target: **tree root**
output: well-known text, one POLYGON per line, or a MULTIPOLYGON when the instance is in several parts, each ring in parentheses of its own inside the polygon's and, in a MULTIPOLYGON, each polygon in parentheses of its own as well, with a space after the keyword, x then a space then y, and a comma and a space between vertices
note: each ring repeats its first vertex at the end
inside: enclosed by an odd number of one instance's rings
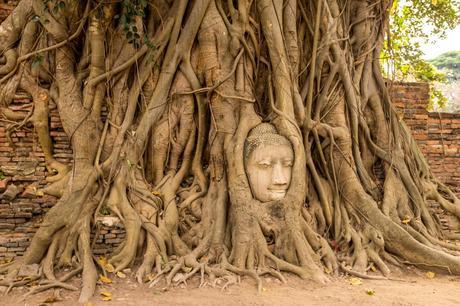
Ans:
POLYGON ((346 264, 342 262, 340 265, 341 270, 345 273, 364 279, 375 280, 389 280, 403 282, 413 282, 407 280, 396 278, 391 277, 381 276, 370 275, 356 271, 353 270, 346 267, 345 265, 346 264))

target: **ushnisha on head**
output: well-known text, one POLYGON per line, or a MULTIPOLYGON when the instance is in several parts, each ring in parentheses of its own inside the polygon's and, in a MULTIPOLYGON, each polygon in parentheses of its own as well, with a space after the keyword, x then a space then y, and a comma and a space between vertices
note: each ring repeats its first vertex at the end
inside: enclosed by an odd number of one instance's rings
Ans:
POLYGON ((278 134, 276 128, 272 125, 268 123, 262 123, 251 130, 245 142, 244 151, 244 159, 245 169, 254 198, 262 202, 266 202, 283 199, 290 185, 292 168, 294 160, 294 154, 291 144, 287 138, 278 134))

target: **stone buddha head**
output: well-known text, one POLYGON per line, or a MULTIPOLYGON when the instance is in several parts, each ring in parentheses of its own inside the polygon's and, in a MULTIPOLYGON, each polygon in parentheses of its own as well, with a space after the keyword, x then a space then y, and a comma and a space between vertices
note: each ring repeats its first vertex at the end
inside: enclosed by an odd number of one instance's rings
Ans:
POLYGON ((286 194, 290 184, 291 178, 292 168, 294 160, 294 153, 291 144, 287 138, 278 134, 276 128, 272 125, 268 123, 262 123, 251 130, 245 142, 244 149, 244 162, 246 171, 253 196, 258 200, 262 202, 266 202, 283 199, 286 194))

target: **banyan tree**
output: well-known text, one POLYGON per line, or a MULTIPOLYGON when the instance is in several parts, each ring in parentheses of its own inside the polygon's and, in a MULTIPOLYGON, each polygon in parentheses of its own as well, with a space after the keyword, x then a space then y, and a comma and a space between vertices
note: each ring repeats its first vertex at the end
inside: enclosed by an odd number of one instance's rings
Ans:
POLYGON ((256 280, 259 287, 265 274, 282 279, 285 272, 323 283, 339 271, 363 277, 387 278, 393 265, 408 264, 460 275, 460 245, 450 242, 460 237, 443 230, 427 203, 434 200, 446 211, 460 218, 460 203, 455 194, 433 176, 409 131, 393 110, 379 60, 387 28, 391 1, 299 0, 118 0, 21 0, 0 27, 0 105, 3 118, 35 127, 46 161, 50 184, 42 191, 60 198, 46 215, 24 256, 9 267, 2 285, 15 285, 15 274, 24 266, 40 264, 40 277, 46 286, 70 287, 65 281, 81 273, 82 281, 80 301, 86 301, 93 295, 102 265, 92 253, 94 227, 102 209, 121 220, 127 237, 108 259, 115 272, 134 266, 138 281, 165 281, 168 285, 195 276, 230 279, 240 274, 256 280), (73 151, 73 163, 64 165, 53 158, 53 144, 49 134, 49 109, 56 107, 73 151), (17 90, 26 91, 33 99, 33 112, 26 114, 8 108, 17 90), (70 273, 59 277, 61 267, 70 268, 70 273), (379 273, 365 274, 372 265, 379 273))

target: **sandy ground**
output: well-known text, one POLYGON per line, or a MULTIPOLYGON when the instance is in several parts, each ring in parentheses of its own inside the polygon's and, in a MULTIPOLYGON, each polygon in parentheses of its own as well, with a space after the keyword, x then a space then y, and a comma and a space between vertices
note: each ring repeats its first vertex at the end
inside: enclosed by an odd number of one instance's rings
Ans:
MULTIPOLYGON (((204 288, 198 288, 198 279, 193 279, 185 286, 163 290, 161 284, 150 290, 147 285, 139 285, 131 277, 126 279, 113 279, 113 283, 99 286, 97 293, 91 301, 92 306, 101 305, 139 306, 150 305, 298 305, 443 305, 460 305, 460 276, 436 275, 432 278, 427 277, 426 272, 410 269, 406 271, 397 273, 392 276, 402 279, 402 281, 377 280, 361 280, 363 284, 353 284, 349 276, 334 277, 329 284, 321 285, 308 281, 303 281, 295 277, 287 277, 287 284, 283 284, 272 278, 265 278, 262 292, 258 293, 254 281, 244 278, 241 283, 232 286, 225 290, 208 286, 204 288), (100 291, 109 291, 112 295, 112 301, 103 301, 100 291)), ((42 293, 23 299, 23 295, 27 292, 28 288, 16 288, 7 296, 0 296, 0 305, 50 305, 42 303, 55 294, 61 299, 52 305, 77 305, 78 292, 60 291, 54 292, 50 291, 42 293)), ((74 281, 77 286, 79 281, 74 281)))

